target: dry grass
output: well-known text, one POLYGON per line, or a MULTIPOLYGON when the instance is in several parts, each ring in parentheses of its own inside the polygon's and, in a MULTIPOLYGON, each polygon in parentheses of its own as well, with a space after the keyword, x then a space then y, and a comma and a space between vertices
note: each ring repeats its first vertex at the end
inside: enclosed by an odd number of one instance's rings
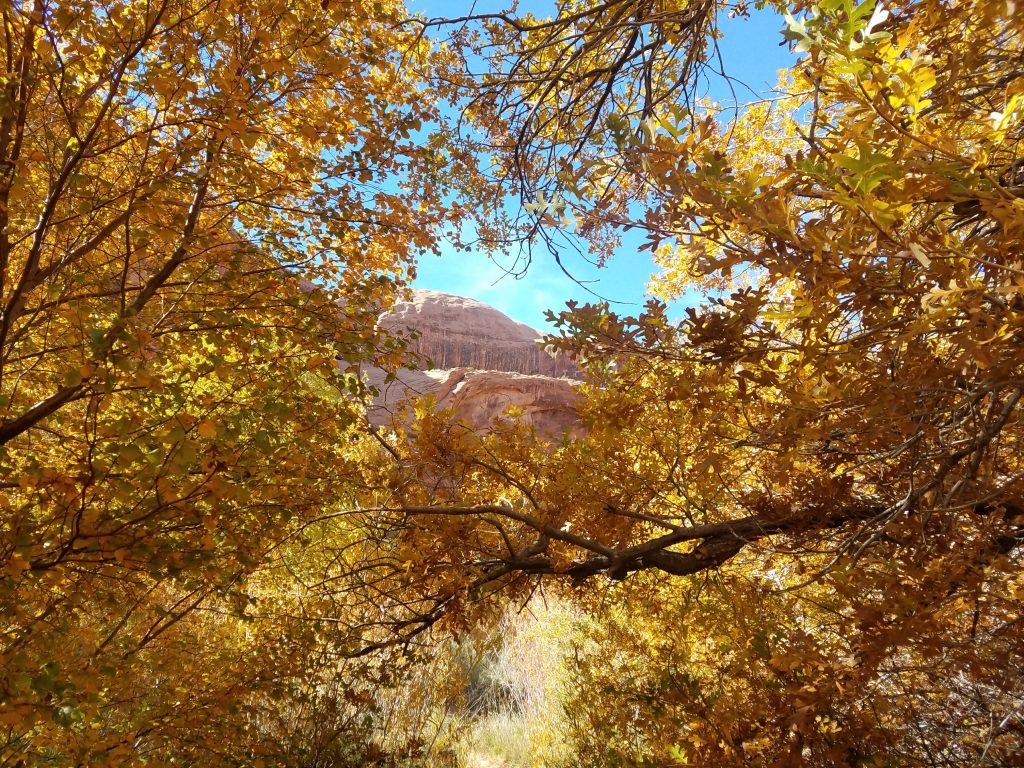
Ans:
POLYGON ((506 616, 470 669, 466 716, 462 719, 463 733, 456 747, 462 768, 548 768, 564 764, 571 755, 562 705, 566 685, 565 658, 574 629, 584 619, 566 604, 536 601, 517 613, 506 616))

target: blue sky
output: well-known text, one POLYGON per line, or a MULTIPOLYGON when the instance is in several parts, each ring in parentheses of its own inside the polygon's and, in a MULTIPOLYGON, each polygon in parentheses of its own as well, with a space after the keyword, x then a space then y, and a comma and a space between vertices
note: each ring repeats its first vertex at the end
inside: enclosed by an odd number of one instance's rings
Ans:
MULTIPOLYGON (((548 330, 544 320, 545 309, 561 310, 567 300, 594 301, 594 296, 565 276, 551 256, 539 249, 525 275, 517 279, 506 274, 512 259, 480 253, 463 253, 444 247, 440 256, 427 255, 420 259, 415 286, 471 297, 492 305, 511 317, 541 330, 548 330)), ((707 94, 721 104, 743 103, 772 88, 776 84, 778 70, 790 66, 794 58, 786 46, 781 46, 783 19, 771 11, 752 10, 750 18, 727 19, 723 13, 719 26, 724 35, 719 43, 726 71, 750 87, 746 92, 737 85, 735 99, 724 81, 709 83, 707 94)), ((574 253, 567 252, 561 255, 568 270, 602 298, 614 302, 619 311, 630 314, 644 303, 647 283, 655 269, 648 252, 638 252, 637 247, 644 239, 637 231, 625 235, 616 255, 601 269, 574 253)), ((430 16, 456 16, 469 11, 471 3, 460 0, 410 0, 410 8, 430 16)), ((554 2, 535 1, 520 4, 520 11, 529 10, 540 16, 550 15, 554 2)), ((504 0, 481 0, 474 5, 477 13, 505 8, 504 0)))

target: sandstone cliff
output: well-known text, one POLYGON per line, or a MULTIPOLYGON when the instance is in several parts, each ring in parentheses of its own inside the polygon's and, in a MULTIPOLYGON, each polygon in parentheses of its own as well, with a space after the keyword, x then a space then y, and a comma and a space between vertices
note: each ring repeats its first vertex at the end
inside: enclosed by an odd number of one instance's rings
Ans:
POLYGON ((492 307, 473 299, 427 290, 415 290, 411 301, 401 301, 380 318, 380 328, 401 332, 416 331, 419 337, 409 345, 409 351, 430 362, 424 368, 444 370, 467 368, 556 377, 577 377, 579 372, 565 355, 552 354, 538 347, 537 342, 541 335, 537 330, 513 320, 492 307))
POLYGON ((402 402, 408 398, 431 394, 439 408, 452 408, 456 416, 479 429, 485 429, 514 405, 522 414, 521 421, 551 435, 572 428, 578 420, 575 409, 577 369, 567 357, 549 353, 536 345, 541 333, 511 319, 490 306, 474 300, 433 291, 415 290, 411 301, 402 301, 380 318, 380 327, 387 331, 418 335, 410 344, 410 351, 418 356, 423 370, 400 370, 397 382, 385 383, 383 371, 375 369, 367 372, 368 381, 381 391, 370 412, 370 420, 377 425, 389 423, 402 402))

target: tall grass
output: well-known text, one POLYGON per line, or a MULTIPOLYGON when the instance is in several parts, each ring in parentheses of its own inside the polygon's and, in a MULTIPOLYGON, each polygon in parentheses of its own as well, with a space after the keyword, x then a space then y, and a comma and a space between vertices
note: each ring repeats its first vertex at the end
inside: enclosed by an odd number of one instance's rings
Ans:
POLYGON ((553 768, 567 763, 573 752, 562 705, 568 682, 565 663, 574 633, 585 619, 567 603, 534 600, 521 611, 506 614, 482 648, 477 648, 473 664, 466 669, 468 681, 465 712, 461 719, 462 734, 455 747, 462 768, 553 768))

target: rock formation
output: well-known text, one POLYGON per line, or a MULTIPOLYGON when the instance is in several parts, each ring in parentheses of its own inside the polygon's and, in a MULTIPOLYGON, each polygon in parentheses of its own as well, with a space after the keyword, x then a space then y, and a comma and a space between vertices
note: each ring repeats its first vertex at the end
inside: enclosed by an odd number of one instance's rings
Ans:
POLYGON ((537 343, 541 333, 511 319, 490 306, 471 299, 433 291, 417 290, 410 301, 402 301, 380 317, 381 329, 414 336, 408 347, 420 362, 422 370, 399 370, 397 381, 386 383, 384 373, 377 368, 367 372, 368 381, 381 391, 370 412, 371 422, 378 425, 390 422, 405 399, 431 394, 438 408, 451 408, 456 417, 479 429, 485 429, 514 405, 522 414, 520 420, 548 434, 559 434, 579 421, 575 410, 577 369, 568 357, 543 350, 537 343))
POLYGON ((409 344, 409 351, 429 363, 425 368, 443 370, 467 368, 553 377, 578 377, 578 372, 567 356, 549 353, 538 346, 537 340, 542 336, 537 330, 513 320, 492 307, 476 300, 429 290, 414 290, 412 301, 401 301, 379 319, 381 329, 403 333, 416 332, 419 336, 409 344))

